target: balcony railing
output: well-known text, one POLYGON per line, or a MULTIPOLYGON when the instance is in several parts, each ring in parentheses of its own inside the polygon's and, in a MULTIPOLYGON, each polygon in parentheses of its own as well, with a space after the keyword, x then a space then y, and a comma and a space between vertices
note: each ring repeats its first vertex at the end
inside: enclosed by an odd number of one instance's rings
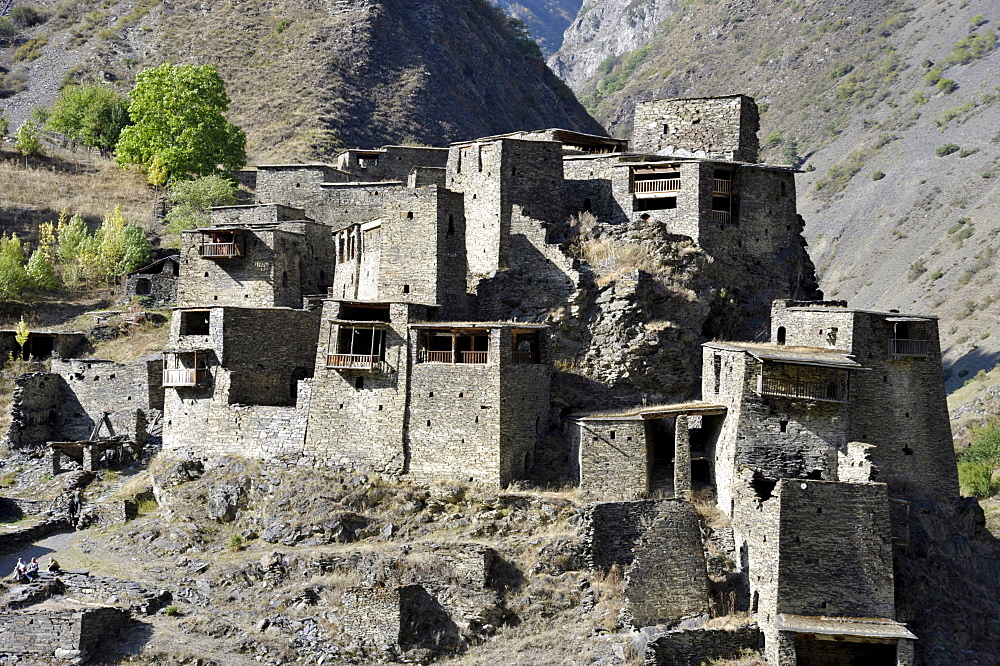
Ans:
POLYGON ((513 364, 535 364, 539 363, 538 354, 532 351, 524 352, 519 352, 515 351, 512 355, 513 364))
POLYGON ((327 357, 327 368, 335 369, 356 370, 371 372, 380 372, 385 370, 385 362, 377 355, 339 354, 329 354, 327 357))
POLYGON ((665 193, 678 192, 681 188, 681 180, 678 176, 673 178, 652 179, 644 180, 635 180, 633 183, 633 193, 640 197, 665 193))
POLYGON ((731 194, 732 188, 732 180, 713 179, 713 193, 718 194, 731 194))
POLYGON ((732 219, 732 215, 731 212, 725 211, 720 211, 712 210, 712 220, 716 222, 727 223, 731 223, 732 219))
POLYGON ((928 340, 904 339, 890 339, 888 342, 888 355, 893 358, 912 357, 926 357, 928 354, 928 340))
POLYGON ((489 353, 486 351, 458 351, 454 357, 452 351, 423 351, 419 357, 420 362, 431 363, 450 363, 473 364, 486 364, 489 360, 489 353))
POLYGON ((835 381, 826 382, 820 381, 807 381, 769 376, 764 375, 761 381, 761 394, 767 396, 794 398, 828 402, 847 402, 839 383, 835 381))
POLYGON ((219 258, 238 257, 242 256, 242 249, 241 244, 233 242, 227 243, 203 243, 200 247, 200 256, 204 258, 219 258))
POLYGON ((210 376, 208 368, 192 369, 180 368, 182 369, 163 369, 163 387, 189 387, 206 386, 209 384, 210 376))

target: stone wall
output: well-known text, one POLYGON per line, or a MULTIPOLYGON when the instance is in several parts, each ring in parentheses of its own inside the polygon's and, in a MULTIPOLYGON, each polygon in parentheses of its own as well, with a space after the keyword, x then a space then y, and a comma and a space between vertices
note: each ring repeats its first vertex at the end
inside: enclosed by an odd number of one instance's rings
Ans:
POLYGON ((634 558, 634 548, 647 528, 654 523, 659 512, 659 502, 654 500, 601 502, 588 505, 584 512, 581 530, 581 555, 589 567, 606 570, 615 565, 624 568, 631 564, 634 558))
POLYGON ((167 257, 127 276, 125 294, 126 298, 137 297, 142 298, 146 302, 153 305, 163 305, 176 302, 179 267, 179 260, 175 257, 167 257))
POLYGON ((81 441, 89 439, 94 428, 101 418, 104 411, 108 411, 113 432, 109 434, 106 423, 101 432, 102 437, 124 434, 138 443, 143 444, 147 438, 146 426, 151 416, 151 395, 158 392, 158 387, 150 386, 147 364, 143 361, 127 364, 120 364, 105 360, 89 359, 60 360, 52 359, 52 372, 60 375, 66 389, 60 405, 57 426, 58 439, 62 441, 81 441))
POLYGON ((276 165, 258 166, 256 181, 256 201, 266 203, 278 203, 297 208, 304 209, 307 216, 318 220, 323 218, 318 215, 319 203, 322 199, 321 183, 345 182, 350 178, 348 174, 328 165, 322 164, 304 165, 276 165))
POLYGON ((705 628, 671 631, 661 635, 647 645, 644 664, 648 666, 699 666, 709 660, 737 659, 744 650, 758 650, 761 640, 759 628, 754 623, 733 629, 715 628, 705 628))
POLYGON ((418 591, 424 591, 418 584, 393 587, 355 587, 344 590, 341 594, 340 626, 353 639, 367 648, 386 649, 392 654, 402 648, 401 644, 405 641, 404 626, 412 621, 412 612, 411 607, 418 591))
POLYGON ((624 612, 628 622, 636 628, 678 621, 686 617, 708 613, 708 576, 698 517, 692 505, 684 500, 664 500, 657 504, 656 516, 642 534, 633 548, 633 560, 626 571, 624 588, 625 604, 624 612))
POLYGON ((5 444, 13 448, 42 446, 48 441, 55 441, 58 430, 59 412, 61 408, 66 390, 65 380, 57 374, 46 372, 36 372, 15 377, 11 408, 11 421, 3 440, 5 444))
MULTIPOLYGON (((29 331, 29 337, 23 349, 24 356, 28 358, 43 359, 52 356, 63 358, 74 358, 83 354, 92 347, 86 333, 75 332, 29 331)), ((13 330, 2 330, 0 334, 0 365, 4 364, 12 353, 15 358, 22 354, 22 349, 16 339, 17 332, 13 330)))
POLYGON ((126 625, 128 613, 122 609, 106 607, 79 610, 23 612, 0 612, 0 653, 47 658, 57 657, 65 659, 79 657, 84 652, 91 652, 95 657, 102 642, 115 637, 126 625))
POLYGON ((754 99, 741 95, 727 97, 654 100, 636 104, 630 146, 632 151, 641 153, 676 154, 749 162, 757 162, 759 146, 756 134, 759 128, 759 113, 754 99))
POLYGON ((444 168, 448 157, 448 149, 443 148, 408 146, 385 146, 375 151, 348 150, 338 156, 337 168, 350 174, 353 180, 364 181, 405 181, 415 168, 444 168))
POLYGON ((650 464, 646 436, 647 422, 637 418, 617 420, 582 420, 568 424, 572 450, 577 452, 579 463, 579 482, 581 495, 616 498, 632 498, 641 497, 648 493, 650 464))

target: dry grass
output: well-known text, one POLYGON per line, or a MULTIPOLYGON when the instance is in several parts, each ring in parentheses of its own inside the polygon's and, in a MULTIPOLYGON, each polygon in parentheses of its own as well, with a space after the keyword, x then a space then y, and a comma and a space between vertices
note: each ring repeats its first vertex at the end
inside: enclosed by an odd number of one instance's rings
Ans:
POLYGON ((149 232, 152 225, 152 215, 155 193, 146 183, 142 175, 121 170, 110 161, 96 156, 50 149, 53 157, 31 161, 26 169, 23 162, 6 153, 0 153, 0 207, 11 222, 23 226, 36 225, 43 221, 54 221, 59 211, 66 209, 70 215, 79 213, 89 220, 99 220, 117 204, 121 204, 126 219, 135 222, 149 232))
POLYGON ((767 662, 760 653, 748 649, 744 649, 739 657, 727 659, 712 659, 707 662, 709 666, 767 666, 767 662))
POLYGON ((706 488, 694 491, 692 500, 700 521, 706 526, 715 530, 728 527, 730 523, 729 519, 726 515, 718 506, 715 500, 713 490, 706 488))
POLYGON ((167 324, 157 325, 146 323, 133 327, 128 334, 106 342, 98 343, 90 357, 109 360, 119 363, 128 363, 136 361, 162 350, 169 338, 169 319, 167 324))
POLYGON ((664 264, 661 258, 651 252, 646 246, 608 238, 588 239, 580 240, 574 244, 572 251, 577 257, 589 264, 598 275, 597 285, 602 286, 619 279, 637 270, 643 271, 656 276, 666 276, 670 274, 670 268, 664 264))

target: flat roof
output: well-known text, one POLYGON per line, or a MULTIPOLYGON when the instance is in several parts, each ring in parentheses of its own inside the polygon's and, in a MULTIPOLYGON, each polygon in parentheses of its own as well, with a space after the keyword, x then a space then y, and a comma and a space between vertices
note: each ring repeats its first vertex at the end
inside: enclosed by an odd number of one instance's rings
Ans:
POLYGON ((905 625, 894 620, 882 618, 809 616, 779 613, 774 626, 780 631, 803 633, 883 639, 903 639, 916 640, 917 636, 908 630, 905 625))
POLYGON ((401 186, 405 184, 403 181, 352 181, 348 182, 327 182, 319 183, 320 187, 329 188, 371 187, 376 186, 401 186))
POLYGON ((864 369, 862 365, 851 358, 852 354, 838 350, 800 346, 788 346, 758 343, 734 343, 711 342, 702 344, 705 347, 730 351, 740 351, 750 354, 759 360, 800 365, 807 365, 845 369, 864 369))
POLYGON ((716 403, 710 403, 702 401, 690 401, 685 403, 665 404, 643 406, 618 410, 600 410, 576 413, 568 416, 568 420, 593 421, 634 421, 667 418, 684 414, 689 415, 719 415, 727 413, 727 406, 716 403))
POLYGON ((857 308, 823 305, 810 306, 806 305, 796 305, 783 308, 792 311, 813 311, 844 312, 859 313, 886 317, 889 321, 936 321, 940 318, 935 315, 927 315, 905 314, 897 312, 892 312, 880 311, 857 308))
POLYGON ((335 166, 325 163, 288 163, 284 164, 266 164, 256 165, 256 169, 264 169, 269 168, 273 169, 294 168, 328 168, 337 170, 335 166))

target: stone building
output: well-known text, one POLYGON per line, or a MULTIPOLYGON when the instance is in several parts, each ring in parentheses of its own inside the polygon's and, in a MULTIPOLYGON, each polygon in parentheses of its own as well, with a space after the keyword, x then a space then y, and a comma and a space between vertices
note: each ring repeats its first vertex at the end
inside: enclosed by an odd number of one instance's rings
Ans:
POLYGON ((126 279, 125 298, 142 298, 151 305, 163 305, 175 303, 177 299, 177 287, 180 263, 179 255, 170 255, 160 259, 129 274, 126 279))

